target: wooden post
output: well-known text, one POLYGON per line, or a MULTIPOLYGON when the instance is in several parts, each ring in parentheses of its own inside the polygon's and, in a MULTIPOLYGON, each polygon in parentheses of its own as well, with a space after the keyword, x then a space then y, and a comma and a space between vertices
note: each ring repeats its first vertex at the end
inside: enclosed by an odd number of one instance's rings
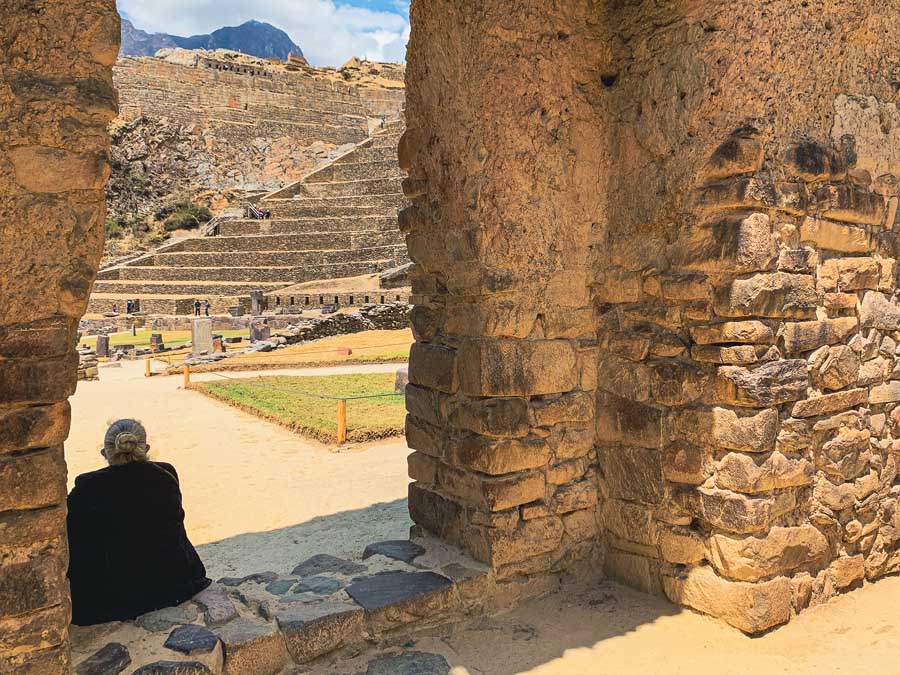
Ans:
POLYGON ((188 388, 190 385, 190 364, 185 364, 183 368, 184 382, 184 388, 188 388))
POLYGON ((150 359, 148 356, 145 360, 145 377, 151 377, 151 366, 150 359))
POLYGON ((337 414, 337 443, 342 444, 346 442, 347 434, 346 412, 347 404, 346 400, 342 399, 338 401, 337 414))

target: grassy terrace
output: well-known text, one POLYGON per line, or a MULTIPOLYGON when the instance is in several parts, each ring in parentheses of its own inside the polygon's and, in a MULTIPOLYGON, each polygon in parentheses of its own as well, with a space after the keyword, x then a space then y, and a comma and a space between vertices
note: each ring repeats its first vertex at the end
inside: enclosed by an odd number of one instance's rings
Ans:
MULTIPOLYGON (((337 401, 301 395, 305 392, 336 397, 351 397, 394 393, 394 374, 389 373, 299 377, 283 376, 236 379, 197 383, 191 387, 235 407, 326 443, 334 442, 337 434, 337 401)), ((405 408, 403 395, 347 401, 347 441, 361 442, 401 435, 404 429, 405 408)))
MULTIPOLYGON (((132 344, 138 347, 148 347, 150 343, 150 336, 154 333, 162 333, 164 344, 173 347, 187 343, 191 340, 191 330, 166 331, 152 330, 139 330, 134 337, 128 332, 110 335, 110 347, 132 344)), ((212 333, 226 337, 243 337, 246 341, 249 337, 249 328, 239 330, 216 330, 212 333)), ((78 345, 85 344, 92 348, 96 347, 97 336, 90 336, 81 338, 78 345)))

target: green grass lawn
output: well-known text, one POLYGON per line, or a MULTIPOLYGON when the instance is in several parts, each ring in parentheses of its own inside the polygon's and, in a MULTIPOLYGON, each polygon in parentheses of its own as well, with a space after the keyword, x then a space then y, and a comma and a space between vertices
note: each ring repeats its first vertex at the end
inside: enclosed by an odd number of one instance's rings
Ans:
MULTIPOLYGON (((294 377, 288 376, 263 377, 196 383, 192 388, 253 414, 324 442, 335 442, 337 430, 337 401, 304 396, 303 392, 338 397, 350 397, 394 393, 394 373, 294 377)), ((400 435, 404 431, 405 403, 403 394, 387 397, 347 401, 347 441, 360 442, 400 435)))
MULTIPOLYGON (((191 341, 191 331, 180 330, 176 331, 142 330, 138 330, 135 336, 125 333, 114 334, 110 336, 110 347, 132 344, 138 347, 149 347, 151 333, 162 333, 164 344, 168 346, 177 346, 191 341)), ((221 335, 225 337, 238 337, 249 338, 249 328, 240 330, 214 330, 212 334, 221 335)), ((92 348, 96 347, 97 336, 90 336, 81 338, 79 344, 86 344, 92 348)))

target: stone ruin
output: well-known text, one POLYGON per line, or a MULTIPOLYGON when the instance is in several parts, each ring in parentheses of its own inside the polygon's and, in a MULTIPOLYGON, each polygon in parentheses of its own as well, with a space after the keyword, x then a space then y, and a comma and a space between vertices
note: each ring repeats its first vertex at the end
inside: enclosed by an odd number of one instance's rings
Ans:
MULTIPOLYGON (((900 122, 896 105, 900 8, 889 2, 648 3, 451 2, 415 0, 408 57, 408 127, 398 150, 409 206, 398 218, 412 261, 414 347, 409 372, 410 511, 418 529, 481 561, 492 579, 491 593, 519 599, 555 590, 561 573, 588 579, 603 574, 757 633, 786 622, 798 611, 900 569, 897 457, 900 452, 900 379, 896 374, 900 308, 895 301, 900 122)), ((0 317, 0 673, 52 674, 69 670, 64 529, 65 467, 62 453, 76 373, 75 333, 101 256, 108 123, 116 111, 111 74, 119 29, 113 0, 85 0, 76 4, 13 4, 0 31, 3 52, 0 199, 6 243, 14 227, 17 246, 0 248, 4 297, 0 317)))

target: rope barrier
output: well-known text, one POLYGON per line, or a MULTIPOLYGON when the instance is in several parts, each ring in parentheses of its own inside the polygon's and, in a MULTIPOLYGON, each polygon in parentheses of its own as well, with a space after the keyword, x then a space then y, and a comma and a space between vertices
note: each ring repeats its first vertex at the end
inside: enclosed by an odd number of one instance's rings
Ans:
POLYGON ((253 382, 251 378, 245 378, 233 377, 217 372, 210 372, 209 374, 213 375, 229 380, 264 389, 325 400, 342 401, 358 400, 374 398, 383 398, 401 396, 406 395, 401 392, 355 396, 333 396, 277 387, 257 382, 253 382))

